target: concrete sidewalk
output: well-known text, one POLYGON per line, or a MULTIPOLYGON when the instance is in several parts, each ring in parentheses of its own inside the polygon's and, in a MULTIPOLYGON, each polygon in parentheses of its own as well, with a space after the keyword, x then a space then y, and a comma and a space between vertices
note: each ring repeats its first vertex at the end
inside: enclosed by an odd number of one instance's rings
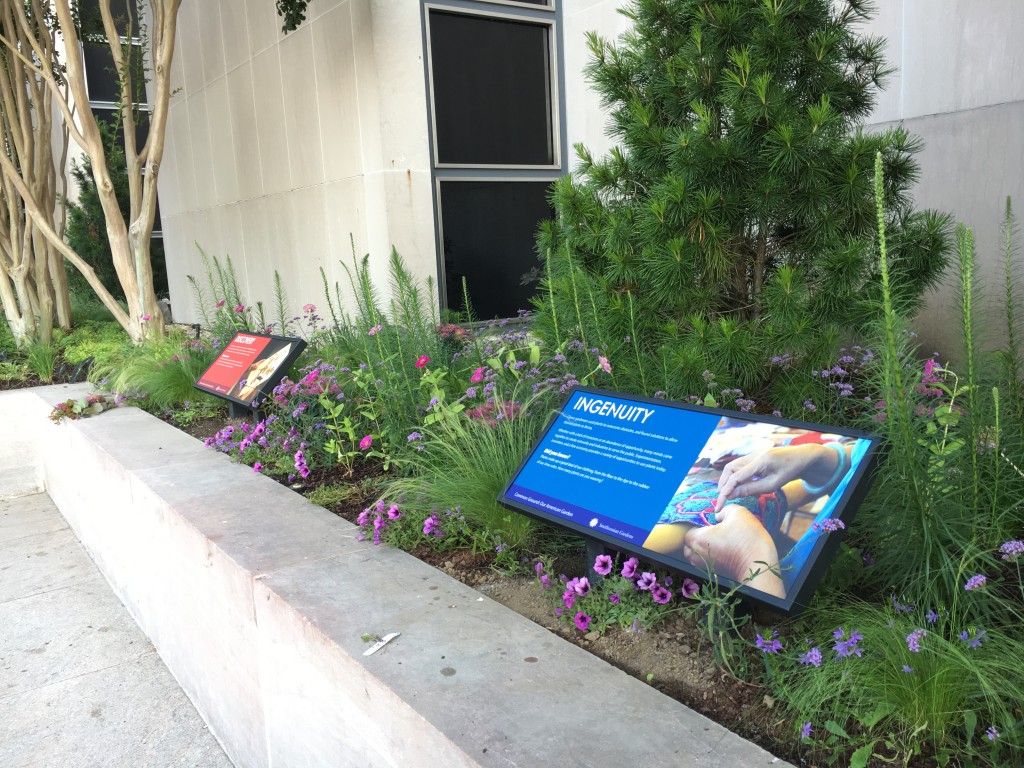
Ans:
POLYGON ((0 764, 6 768, 144 768, 230 768, 231 763, 147 639, 110 588, 46 494, 4 498, 9 488, 0 487, 0 764))

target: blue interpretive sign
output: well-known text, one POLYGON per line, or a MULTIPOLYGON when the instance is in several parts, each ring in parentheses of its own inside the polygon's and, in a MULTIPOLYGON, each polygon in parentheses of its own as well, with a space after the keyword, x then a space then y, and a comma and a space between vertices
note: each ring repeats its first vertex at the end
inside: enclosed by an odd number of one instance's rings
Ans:
POLYGON ((503 503, 544 520, 557 523, 615 548, 703 579, 712 575, 727 585, 740 584, 743 595, 787 612, 806 603, 837 545, 840 534, 866 492, 866 477, 876 454, 877 438, 857 431, 632 396, 578 386, 568 396, 499 498, 503 503))

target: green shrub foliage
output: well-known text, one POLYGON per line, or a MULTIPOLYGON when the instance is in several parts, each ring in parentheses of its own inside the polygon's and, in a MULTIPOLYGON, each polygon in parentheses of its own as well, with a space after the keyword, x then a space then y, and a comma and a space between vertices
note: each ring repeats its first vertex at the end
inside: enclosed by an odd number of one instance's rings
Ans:
MULTIPOLYGON (((106 231, 106 219, 103 212, 90 160, 86 157, 79 163, 71 162, 71 174, 77 189, 77 202, 68 202, 67 240, 69 245, 94 269, 106 288, 119 300, 124 300, 124 293, 116 273, 106 231)), ((130 210, 130 193, 123 148, 119 144, 114 129, 101 120, 99 126, 105 140, 111 179, 123 215, 128 221, 130 210)), ((158 295, 168 295, 166 270, 162 240, 156 237, 151 244, 151 256, 154 275, 154 285, 158 295)), ((84 296, 92 296, 92 290, 77 269, 69 269, 69 283, 74 293, 84 296)))
POLYGON ((874 245, 873 163, 876 151, 882 151, 894 302, 903 315, 916 310, 924 290, 938 281, 949 259, 951 227, 948 215, 913 209, 909 191, 919 172, 914 158, 922 143, 901 128, 871 134, 856 127, 870 112, 889 71, 882 58, 883 39, 858 36, 856 26, 870 16, 868 2, 817 0, 634 0, 624 12, 633 28, 616 44, 590 34, 591 60, 585 74, 601 96, 609 116, 609 135, 619 143, 602 159, 577 144, 578 170, 555 184, 551 197, 558 217, 542 226, 538 246, 549 273, 536 304, 549 334, 577 333, 592 343, 640 334, 642 342, 671 374, 673 395, 700 392, 702 371, 714 371, 720 383, 755 391, 765 385, 769 358, 787 353, 811 363, 824 359, 844 332, 868 322, 879 305, 879 277, 874 245))

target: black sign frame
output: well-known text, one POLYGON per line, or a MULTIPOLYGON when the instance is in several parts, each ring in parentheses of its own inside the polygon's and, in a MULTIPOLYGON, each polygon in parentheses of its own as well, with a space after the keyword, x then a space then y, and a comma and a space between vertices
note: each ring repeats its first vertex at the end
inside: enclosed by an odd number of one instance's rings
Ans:
MULTIPOLYGON (((228 342, 210 365, 193 385, 195 389, 253 411, 260 401, 264 400, 282 380, 298 359, 306 347, 306 341, 297 337, 287 337, 270 334, 244 331, 238 331, 228 342), (201 385, 202 380, 221 363, 222 358, 232 345, 241 336, 247 336, 270 340, 273 343, 289 345, 287 353, 273 367, 273 371, 263 379, 251 398, 247 400, 229 394, 216 391, 201 385)), ((258 354, 247 370, 251 370, 254 366, 276 354, 285 347, 275 346, 269 355, 258 354)), ((242 376, 239 376, 229 391, 242 381, 242 376)))

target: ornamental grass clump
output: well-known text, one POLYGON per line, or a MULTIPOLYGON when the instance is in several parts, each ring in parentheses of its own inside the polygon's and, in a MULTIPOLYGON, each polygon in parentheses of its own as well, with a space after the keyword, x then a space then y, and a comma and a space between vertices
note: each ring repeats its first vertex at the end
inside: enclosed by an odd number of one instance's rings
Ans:
MULTIPOLYGON (((1018 630, 1024 621, 1024 590, 1019 569, 1019 536, 1024 527, 1024 484, 1021 412, 1014 400, 1014 382, 1006 381, 1007 362, 1018 358, 1016 350, 1004 351, 994 362, 980 355, 974 311, 975 286, 973 241, 968 229, 958 232, 961 326, 966 340, 957 366, 917 358, 913 335, 897 313, 883 207, 881 158, 876 161, 881 302, 873 359, 864 369, 863 390, 876 401, 872 407, 847 412, 884 439, 884 458, 839 557, 806 617, 780 630, 787 653, 763 655, 766 684, 790 709, 794 729, 813 758, 826 756, 864 767, 873 756, 903 766, 924 756, 941 764, 972 761, 986 765, 1018 764, 1024 751, 1021 704, 1024 699, 1024 674, 1018 662, 1024 649, 1018 630), (856 655, 849 654, 852 630, 857 632, 856 655)), ((1007 285, 1007 316, 1013 319, 1016 290, 1007 285)))
POLYGON ((794 730, 811 722, 814 734, 801 737, 810 754, 846 755, 851 764, 864 765, 873 754, 904 766, 917 754, 948 760, 953 754, 970 755, 983 759, 1002 750, 1020 749, 1019 704, 1024 698, 1024 685, 1015 660, 1024 648, 1016 632, 968 623, 943 608, 906 604, 893 598, 885 604, 851 602, 843 606, 820 606, 801 626, 782 630, 778 653, 761 648, 769 689, 790 708, 794 730), (1003 735, 994 747, 984 736, 986 728, 995 728, 1003 735))

